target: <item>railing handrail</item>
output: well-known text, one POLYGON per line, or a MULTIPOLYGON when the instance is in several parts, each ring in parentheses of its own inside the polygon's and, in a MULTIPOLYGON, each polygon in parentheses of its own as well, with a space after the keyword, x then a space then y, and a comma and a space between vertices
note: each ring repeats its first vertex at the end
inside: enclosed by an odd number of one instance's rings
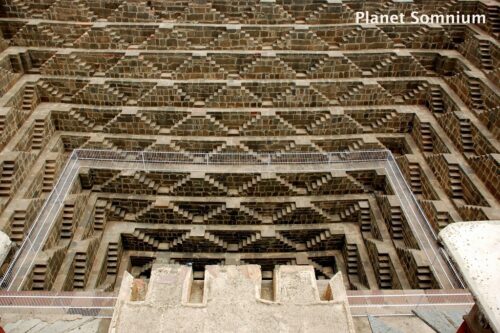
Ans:
MULTIPOLYGON (((202 165, 263 165, 304 164, 326 164, 345 163, 349 165, 361 162, 386 161, 396 177, 401 188, 410 193, 408 200, 414 203, 418 208, 416 212, 430 230, 435 239, 435 233, 407 183, 391 151, 386 149, 377 149, 357 151, 322 152, 259 152, 255 153, 195 152, 170 152, 137 150, 137 151, 90 149, 75 149, 69 157, 55 186, 48 196, 7 270, 0 281, 1 287, 10 287, 22 268, 26 268, 19 288, 21 288, 24 279, 29 272, 45 238, 54 221, 48 219, 59 213, 66 194, 72 185, 80 166, 79 161, 109 161, 129 163, 138 163, 132 167, 139 170, 143 168, 147 170, 147 164, 169 163, 178 164, 197 164, 190 160, 186 160, 187 156, 200 160, 202 165), (13 271, 25 252, 30 254, 26 254, 17 272, 13 271), (227 159, 219 162, 217 157, 223 158, 232 157, 236 160, 227 159), (41 223, 43 228, 45 223, 48 223, 45 229, 39 227, 41 223), (44 215, 48 209, 49 215, 44 215), (402 178, 401 183, 398 178, 402 178), (23 266, 26 261, 27 265, 23 266)), ((112 296, 43 296, 19 296, 0 295, 0 301, 4 298, 28 299, 34 297, 38 299, 92 299, 97 300, 116 299, 112 296)))

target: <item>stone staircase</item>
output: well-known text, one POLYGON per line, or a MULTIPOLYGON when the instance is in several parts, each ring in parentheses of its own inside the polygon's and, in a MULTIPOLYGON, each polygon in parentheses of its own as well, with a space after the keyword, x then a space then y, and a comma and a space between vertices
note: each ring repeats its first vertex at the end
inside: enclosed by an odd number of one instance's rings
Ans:
POLYGON ((96 203, 95 207, 94 216, 94 225, 93 227, 95 231, 100 231, 104 230, 105 222, 106 224, 107 212, 107 201, 103 200, 98 200, 96 203))
POLYGON ((330 240, 329 239, 332 235, 330 231, 329 230, 325 230, 323 231, 314 237, 306 241, 306 246, 308 249, 313 248, 321 244, 322 242, 326 241, 330 240))
POLYGON ((357 204, 360 208, 360 213, 361 231, 363 232, 367 232, 371 231, 371 227, 372 221, 370 204, 366 201, 361 201, 357 204))
POLYGON ((114 242, 110 242, 108 246, 107 257, 107 275, 116 275, 118 271, 120 250, 119 245, 118 243, 114 242))
POLYGON ((444 1, 444 5, 437 9, 436 12, 437 13, 446 15, 450 13, 454 13, 454 7, 457 5, 458 1, 459 0, 446 0, 448 1, 444 1))
POLYGON ((61 100, 64 96, 64 94, 58 90, 55 86, 49 84, 49 83, 42 81, 42 82, 38 84, 41 90, 43 90, 46 95, 48 95, 49 99, 52 101, 61 101, 61 100))
POLYGON ((430 123, 426 123, 422 122, 420 124, 420 133, 421 137, 422 149, 425 152, 432 152, 433 150, 433 138, 430 123))
POLYGON ((227 211, 227 206, 224 204, 223 204, 212 210, 204 214, 202 218, 204 223, 208 222, 208 221, 214 217, 219 215, 227 211))
POLYGON ((167 188, 161 188, 159 192, 159 193, 164 194, 170 194, 174 193, 177 189, 181 188, 185 185, 190 181, 192 180, 191 176, 187 176, 179 180, 169 187, 167 188))
POLYGON ((318 7, 311 12, 304 20, 305 23, 313 24, 317 22, 320 16, 321 16, 327 13, 328 5, 323 3, 320 3, 318 7))
POLYGON ((127 41, 119 34, 119 32, 113 30, 107 29, 108 35, 112 42, 113 43, 119 45, 124 45, 122 46, 128 45, 127 41))
POLYGON ((0 89, 0 93, 3 94, 9 90, 12 86, 17 81, 20 76, 20 74, 19 73, 15 73, 12 69, 8 69, 1 67, 0 68, 0 83, 1 81, 0 89))
POLYGON ((162 70, 154 63, 145 58, 144 55, 140 55, 136 57, 135 56, 129 57, 121 58, 117 63, 107 70, 108 75, 112 77, 124 77, 147 78, 161 78, 162 70))
POLYGON ((404 46, 405 44, 407 48, 413 48, 413 46, 412 44, 420 39, 424 36, 428 35, 429 31, 429 28, 422 26, 415 32, 405 39, 404 40, 404 46))
POLYGON ((287 188, 291 193, 299 195, 303 195, 307 194, 307 190, 303 189, 304 188, 299 188, 292 184, 282 177, 281 177, 277 175, 276 176, 275 178, 277 182, 287 188))
POLYGON ((261 223, 266 220, 266 217, 263 216, 257 212, 250 208, 243 205, 241 205, 239 209, 242 213, 243 212, 248 215, 252 218, 258 221, 261 223))
POLYGON ((72 99, 73 103, 81 103, 85 104, 90 103, 93 98, 97 95, 105 96, 105 102, 119 105, 126 105, 129 100, 128 96, 117 88, 108 84, 93 84, 89 83, 73 94, 72 99))
POLYGON ((410 186, 414 194, 422 194, 421 170, 418 163, 408 163, 410 186))
POLYGON ((398 113, 396 112, 392 112, 389 114, 387 114, 383 117, 378 119, 373 123, 371 123, 371 127, 373 131, 374 130, 379 129, 387 126, 387 124, 395 118, 398 117, 398 113))
POLYGON ((25 236, 24 234, 26 221, 26 211, 24 210, 14 210, 12 217, 10 238, 15 242, 19 244, 21 243, 25 236))
POLYGON ((345 178, 358 190, 363 193, 366 192, 365 185, 362 181, 359 180, 355 177, 348 173, 346 173, 345 178))
POLYGON ((32 151, 41 150, 44 144, 45 134, 45 120, 43 119, 35 119, 34 124, 31 142, 31 149, 32 151))
POLYGON ((481 89, 480 85, 480 81, 479 79, 474 77, 470 77, 468 80, 469 91, 469 95, 471 103, 471 107, 480 113, 481 112, 485 109, 483 101, 481 89))
POLYGON ((270 69, 275 72, 279 69, 282 76, 279 77, 283 78, 294 79, 296 76, 294 69, 281 59, 276 57, 261 57, 253 60, 242 69, 239 73, 240 77, 248 79, 267 79, 280 78, 278 77, 270 77, 270 69))
POLYGON ((75 206, 74 202, 66 202, 63 208, 62 216, 61 235, 61 239, 71 239, 73 235, 73 231, 74 215, 75 206))
POLYGON ((333 216, 328 213, 323 209, 315 205, 311 205, 310 209, 317 213, 321 216, 327 221, 337 221, 338 219, 334 216, 333 216))
MULTIPOLYGON (((426 83, 419 83, 416 88, 410 90, 404 93, 402 99, 403 97, 403 104, 413 104, 417 103, 419 99, 421 99, 425 98, 425 93, 427 92, 428 88, 428 84, 426 83)), ((401 100, 397 101, 401 103, 401 100)))
POLYGON ((205 232, 203 238, 209 242, 219 247, 221 247, 226 250, 227 250, 228 245, 226 241, 225 241, 221 238, 209 232, 205 232))
POLYGON ((131 2, 125 1, 120 4, 113 12, 108 18, 109 21, 115 21, 120 22, 124 21, 135 22, 154 22, 158 19, 155 14, 155 10, 151 6, 151 2, 131 2))
MULTIPOLYGON (((233 158, 229 156, 224 156, 225 153, 244 154, 244 157, 250 159, 252 158, 256 160, 261 160, 261 156, 245 145, 241 143, 233 145, 228 146, 228 145, 224 143, 215 149, 210 152, 216 155, 221 154, 221 156, 212 156, 212 159, 218 157, 224 159, 233 158)), ((234 158, 238 159, 239 156, 235 156, 234 158)))
POLYGON ((5 115, 0 115, 0 137, 2 137, 6 134, 4 134, 6 129, 5 127, 5 123, 6 119, 5 115))
POLYGON ((400 207, 398 206, 396 207, 390 207, 390 223, 389 228, 392 238, 397 240, 402 239, 403 239, 403 223, 402 225, 403 217, 403 213, 400 207))
POLYGON ((348 243, 347 240, 344 244, 343 253, 345 263, 346 261, 347 269, 347 274, 350 275, 358 276, 358 247, 356 243, 348 243))
MULTIPOLYGON (((284 143, 284 146, 282 146, 278 147, 275 152, 276 156, 281 156, 284 154, 297 151, 297 146, 295 142, 288 142, 284 143)), ((316 144, 311 144, 314 145, 316 144)))
POLYGON ((84 289, 86 281, 87 261, 87 254, 85 253, 80 252, 76 252, 74 259, 74 270, 73 285, 73 289, 80 290, 84 289))
POLYGON ((145 234, 143 231, 139 230, 135 230, 133 234, 133 235, 137 240, 142 241, 145 245, 149 245, 155 252, 158 249, 160 242, 152 236, 145 234))
POLYGON ((205 106, 232 107, 257 107, 260 103, 260 99, 251 92, 247 88, 241 87, 224 86, 212 94, 203 102, 199 101, 195 103, 195 106, 205 106))
POLYGON ((159 249, 162 250, 169 250, 176 247, 176 246, 180 245, 186 240, 190 238, 190 232, 188 231, 179 236, 171 241, 167 243, 162 243, 159 245, 159 249))
POLYGON ((355 42, 356 38, 360 36, 360 35, 363 31, 363 29, 359 27, 357 27, 354 29, 349 31, 346 35, 342 37, 340 45, 346 44, 350 44, 355 42))
POLYGON ((86 76, 93 76, 95 72, 94 68, 76 55, 74 54, 60 54, 56 53, 50 58, 40 66, 40 73, 48 75, 57 75, 86 76))
POLYGON ((194 47, 189 39, 188 41, 187 33, 183 31, 179 31, 175 30, 171 31, 164 29, 156 29, 154 33, 151 35, 143 42, 142 46, 147 49, 153 49, 158 48, 162 49, 171 45, 165 45, 164 42, 166 40, 174 40, 183 48, 187 49, 191 49, 194 47))
POLYGON ((459 118, 460 129, 460 133, 462 148, 465 153, 475 152, 474 151, 474 145, 472 133, 472 129, 470 119, 466 119, 462 118, 460 120, 459 118))
POLYGON ((444 108, 442 94, 441 89, 437 86, 431 86, 430 89, 430 106, 433 113, 438 113, 440 114, 444 112, 444 108))
POLYGON ((121 177, 122 177, 122 173, 120 172, 116 172, 112 177, 107 179, 107 180, 100 185, 94 185, 95 190, 98 191, 105 192, 108 186, 117 180, 121 177))
POLYGON ((73 67, 74 66, 81 70, 82 75, 76 75, 79 76, 92 76, 96 73, 95 72, 94 68, 86 62, 77 56, 72 54, 68 57, 69 62, 71 62, 73 67))
POLYGON ((379 253, 378 256, 378 273, 379 287, 382 289, 391 289, 392 287, 391 267, 390 258, 388 253, 379 253))
POLYGON ((44 167, 44 171, 42 185, 42 191, 46 193, 51 192, 54 185, 56 169, 57 164, 56 160, 46 160, 45 163, 44 167))
POLYGON ((431 268, 428 266, 421 266, 416 268, 417 269, 418 289, 431 289, 432 287, 432 277, 431 279, 432 273, 431 268))
POLYGON ((149 261, 151 262, 148 262, 139 268, 134 271, 133 274, 135 278, 146 279, 147 279, 150 274, 147 274, 147 272, 151 270, 154 263, 154 261, 149 261))
POLYGON ((259 43, 249 34, 243 31, 225 31, 220 33, 216 38, 208 43, 208 49, 227 49, 231 48, 236 49, 256 49, 260 47, 259 43), (230 42, 233 40, 242 41, 235 45, 231 45, 234 44, 230 42))
POLYGON ((445 210, 441 209, 437 209, 433 200, 418 200, 424 212, 428 218, 435 230, 441 230, 451 223, 453 222, 453 218, 450 216, 450 212, 446 209, 445 210))
POLYGON ((353 141, 347 144, 348 151, 354 151, 363 150, 364 143, 363 139, 360 139, 353 141))
POLYGON ((141 121, 152 129, 153 131, 158 132, 160 131, 161 127, 144 113, 139 113, 138 115, 141 121))
POLYGON ((433 284, 433 274, 430 267, 427 262, 427 260, 422 260, 419 250, 409 249, 398 246, 397 245, 396 249, 398 256, 402 263, 404 269, 407 274, 410 285, 415 289, 430 289, 435 287, 433 284))
POLYGON ((487 22, 489 22, 491 27, 491 32, 496 35, 496 36, 498 40, 498 34, 500 34, 500 11, 498 7, 498 4, 492 4, 492 6, 488 6, 487 17, 487 22))
POLYGON ((117 155, 120 155, 121 157, 126 158, 126 153, 125 153, 112 142, 105 138, 100 142, 100 143, 104 149, 112 151, 118 153, 117 155))
MULTIPOLYGON (((217 128, 225 132, 229 132, 230 131, 228 127, 223 123, 212 116, 210 115, 206 115, 205 118, 215 125, 217 128)), ((241 130, 241 129, 242 128, 238 129, 241 130)))
POLYGON ((98 17, 91 11, 90 11, 86 3, 79 0, 56 0, 51 6, 46 13, 45 18, 51 20, 55 20, 57 21, 62 19, 76 21, 95 21, 98 17))
POLYGON ((112 133, 115 129, 120 127, 120 123, 122 120, 123 116, 119 111, 114 117, 109 120, 108 121, 106 125, 102 127, 102 131, 106 133, 112 133))
POLYGON ((24 87, 22 104, 21 108, 23 112, 25 115, 29 115, 33 111, 37 104, 36 91, 36 84, 31 82, 28 82, 24 87))
POLYGON ((255 232, 257 233, 253 234, 242 240, 238 243, 238 249, 240 250, 260 240, 261 238, 261 233, 259 232, 255 232))
MULTIPOLYGON (((119 101, 121 100, 123 104, 126 104, 128 101, 128 96, 126 95, 117 88, 112 86, 109 84, 104 84, 102 87, 105 92, 107 96, 113 96, 113 100, 117 100, 119 101)), ((86 89, 82 90, 83 91, 86 89)))
POLYGON ((288 215, 293 213, 297 208, 295 203, 293 202, 288 204, 283 208, 281 209, 276 211, 272 214, 272 218, 273 222, 279 221, 288 215))
POLYGON ((47 39, 52 41, 54 45, 62 46, 65 42, 65 39, 60 35, 56 33, 51 29, 47 26, 46 28, 42 28, 41 34, 47 39))
MULTIPOLYGON (((154 208, 154 202, 151 202, 143 208, 137 211, 134 215, 134 220, 138 220, 143 216, 154 208)), ((121 208, 115 207, 119 209, 121 208)))
POLYGON ((155 191, 159 189, 160 185, 158 183, 151 179, 146 176, 146 174, 140 173, 135 173, 133 178, 142 185, 146 187, 155 191))
POLYGON ((485 71, 491 71, 495 69, 493 63, 491 55, 490 46, 490 42, 486 40, 479 40, 479 55, 480 61, 482 66, 485 71))
POLYGON ((108 212, 109 216, 112 216, 117 219, 124 219, 126 214, 126 210, 120 207, 113 205, 111 201, 109 201, 106 205, 106 211, 108 212))
POLYGON ((301 248, 301 244, 297 243, 296 242, 291 240, 285 236, 281 233, 280 232, 276 232, 275 237, 277 240, 289 247, 295 250, 299 250, 301 248))
POLYGON ((47 269, 46 263, 41 264, 38 263, 34 265, 33 270, 32 285, 31 290, 43 290, 45 289, 45 285, 47 269))
MULTIPOLYGON (((329 279, 333 277, 334 273, 331 267, 325 267, 312 260, 308 259, 307 264, 313 266, 314 270, 322 275, 327 277, 329 279)), ((318 274, 316 274, 317 276, 318 278, 318 274)))
POLYGON ((323 186, 324 185, 328 184, 333 178, 331 174, 332 173, 326 173, 319 178, 311 182, 307 183, 306 182, 307 188, 307 190, 310 192, 316 190, 317 190, 323 186))
POLYGON ((330 113, 324 113, 326 114, 322 114, 318 119, 316 119, 311 123, 305 126, 308 133, 313 133, 315 129, 324 127, 324 126, 330 122, 332 118, 330 113))
POLYGON ((262 177, 259 175, 254 175, 251 180, 245 183, 238 187, 236 192, 238 193, 242 193, 248 190, 254 186, 262 180, 262 177))
POLYGON ((452 198, 455 199, 463 199, 464 197, 462 183, 462 178, 460 170, 458 165, 456 164, 449 164, 448 167, 448 174, 449 182, 451 193, 452 198))
POLYGON ((11 161, 7 160, 3 162, 0 177, 0 197, 8 197, 11 195, 12 187, 12 183, 14 179, 14 176, 16 164, 15 161, 11 161))
POLYGON ((198 57, 188 56, 181 65, 176 68, 173 74, 173 77, 180 80, 193 79, 211 79, 224 78, 226 73, 224 69, 213 60, 210 56, 198 57))
POLYGON ((328 56, 323 57, 325 58, 320 59, 311 66, 306 70, 306 77, 314 78, 316 73, 321 70, 329 58, 328 56))
POLYGON ((373 76, 382 71, 392 71, 392 67, 394 66, 394 62, 398 60, 398 57, 394 55, 390 55, 378 63, 373 66, 370 71, 371 72, 373 76))
POLYGON ((198 2, 188 2, 188 4, 184 11, 183 18, 182 16, 183 21, 192 22, 227 22, 228 19, 221 13, 217 9, 213 8, 211 2, 198 2))
POLYGON ((31 17, 32 12, 30 6, 26 4, 26 2, 25 1, 17 0, 11 0, 6 3, 7 4, 1 4, 6 7, 8 6, 8 8, 5 12, 9 12, 11 16, 14 16, 20 18, 27 18, 31 17))
POLYGON ((339 97, 338 98, 338 102, 342 105, 346 104, 349 101, 353 98, 355 98, 357 94, 359 94, 362 89, 363 89, 364 85, 363 83, 359 83, 355 85, 357 86, 351 87, 350 87, 346 93, 344 93, 339 97))
POLYGON ((169 210, 176 214, 180 215, 182 217, 187 220, 193 220, 194 214, 179 207, 172 202, 169 202, 165 204, 160 204, 153 202, 136 212, 133 220, 137 221, 141 221, 143 218, 147 218, 148 214, 156 215, 155 211, 160 210, 169 210))
POLYGON ((351 216, 354 216, 359 214, 360 208, 358 204, 357 203, 353 203, 339 213, 341 220, 346 221, 344 220, 349 220, 351 216))
POLYGON ((87 131, 92 131, 95 126, 95 122, 87 118, 77 111, 78 110, 72 109, 68 114, 69 114, 69 116, 79 122, 80 126, 83 126, 86 130, 87 131))
POLYGON ((229 192, 229 190, 225 185, 218 181, 208 175, 205 175, 204 180, 206 182, 219 190, 223 192, 229 192))

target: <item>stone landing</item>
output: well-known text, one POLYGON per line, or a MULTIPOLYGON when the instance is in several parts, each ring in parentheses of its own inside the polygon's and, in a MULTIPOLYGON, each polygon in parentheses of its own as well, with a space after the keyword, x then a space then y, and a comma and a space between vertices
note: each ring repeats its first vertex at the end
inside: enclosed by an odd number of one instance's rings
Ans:
POLYGON ((276 266, 271 286, 262 280, 260 265, 224 266, 206 265, 204 280, 193 280, 192 268, 188 266, 156 264, 153 268, 149 283, 146 287, 144 280, 137 280, 127 273, 123 280, 109 332, 227 332, 355 332, 341 275, 337 273, 325 286, 318 286, 312 266, 276 266))

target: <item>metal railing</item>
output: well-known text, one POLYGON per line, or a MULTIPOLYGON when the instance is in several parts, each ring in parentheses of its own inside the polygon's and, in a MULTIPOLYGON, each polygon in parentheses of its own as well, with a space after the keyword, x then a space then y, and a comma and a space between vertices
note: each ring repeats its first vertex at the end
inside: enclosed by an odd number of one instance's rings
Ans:
POLYGON ((70 155, 66 165, 62 171, 59 179, 44 204, 41 208, 38 215, 23 240, 7 270, 0 281, 0 288, 10 290, 20 290, 26 278, 30 273, 34 262, 38 254, 43 247, 46 239, 55 221, 64 200, 69 191, 78 172, 78 159, 74 153, 70 155))
POLYGON ((157 163, 180 164, 211 165, 265 165, 288 164, 320 164, 375 161, 384 161, 388 159, 390 155, 390 151, 386 150, 371 150, 355 152, 345 152, 311 153, 307 152, 295 153, 217 153, 191 152, 173 152, 151 151, 124 151, 75 149, 74 153, 78 160, 104 161, 115 162, 123 161, 130 162, 159 164, 157 163))
POLYGON ((408 185, 392 153, 388 150, 377 150, 350 152, 316 153, 200 153, 182 152, 93 150, 77 149, 72 152, 57 182, 40 211, 5 273, 0 280, 1 289, 11 291, 21 291, 27 279, 30 275, 37 256, 42 249, 69 192, 82 166, 111 169, 159 170, 168 170, 177 164, 187 171, 194 167, 229 165, 262 167, 276 165, 309 165, 314 168, 320 165, 333 166, 338 169, 347 170, 361 168, 384 168, 389 181, 401 203, 402 208, 420 248, 425 254, 438 281, 443 288, 450 289, 463 287, 454 267, 441 253, 437 240, 437 236, 408 185))
POLYGON ((380 290, 360 291, 355 291, 351 290, 347 291, 347 298, 352 316, 405 316, 412 315, 414 311, 423 308, 445 309, 448 310, 452 309, 459 310, 466 312, 474 305, 474 300, 471 294, 464 290, 456 289, 451 290, 398 290, 384 291, 380 290))
POLYGON ((29 292, 31 291, 15 292, 4 291, 0 293, 0 312, 7 309, 19 313, 36 311, 45 313, 66 315, 66 314, 108 318, 112 317, 117 297, 114 293, 100 293, 94 292, 90 293, 84 292, 29 292))

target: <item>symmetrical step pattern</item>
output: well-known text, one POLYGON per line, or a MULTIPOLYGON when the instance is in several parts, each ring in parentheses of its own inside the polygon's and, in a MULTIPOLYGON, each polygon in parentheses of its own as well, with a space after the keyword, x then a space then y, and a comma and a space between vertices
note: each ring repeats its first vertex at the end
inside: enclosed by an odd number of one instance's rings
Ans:
POLYGON ((4 229, 18 245, 25 238, 73 148, 103 149, 138 166, 140 162, 129 150, 178 153, 176 171, 155 171, 142 162, 143 169, 107 170, 99 166, 82 168, 66 198, 24 289, 89 290, 115 291, 125 268, 136 277, 148 279, 156 259, 193 266, 193 279, 202 279, 205 264, 250 263, 262 265, 263 280, 271 280, 276 265, 311 264, 318 279, 329 279, 338 271, 346 271, 346 283, 353 289, 426 289, 439 287, 403 204, 387 176, 390 170, 364 168, 362 163, 353 163, 354 170, 345 171, 313 164, 330 162, 329 152, 390 149, 435 232, 457 220, 498 219, 498 110, 498 32, 500 26, 498 5, 475 1, 367 1, 287 0, 139 1, 51 0, 45 1, 4 0, 0 6, 0 80, 0 217, 4 229), (379 14, 444 13, 459 11, 469 13, 473 10, 487 15, 486 25, 355 24, 355 12, 363 11, 379 14), (266 169, 234 166, 248 163, 269 164, 266 169), (292 164, 305 162, 312 169, 292 168, 292 164))

